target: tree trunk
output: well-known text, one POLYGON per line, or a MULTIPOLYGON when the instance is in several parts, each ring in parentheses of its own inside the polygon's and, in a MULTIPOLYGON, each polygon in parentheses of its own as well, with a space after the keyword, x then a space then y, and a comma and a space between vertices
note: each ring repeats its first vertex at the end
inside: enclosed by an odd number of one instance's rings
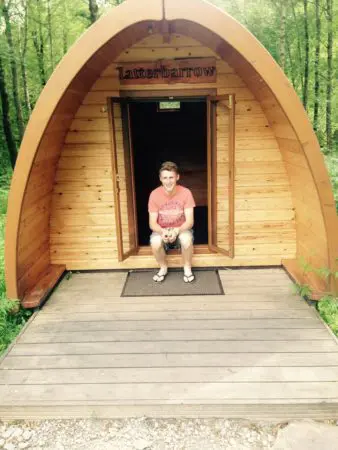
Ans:
POLYGON ((304 70, 304 74, 303 97, 303 104, 305 109, 307 110, 308 96, 309 73, 309 40, 308 17, 308 9, 307 11, 308 4, 308 0, 303 0, 304 6, 304 27, 305 49, 305 53, 304 70))
POLYGON ((319 74, 319 69, 320 47, 321 31, 320 8, 320 0, 315 0, 316 22, 316 38, 315 57, 314 92, 314 110, 313 125, 316 132, 318 131, 318 126, 319 104, 320 85, 319 74))
POLYGON ((327 152, 333 152, 332 124, 332 79, 333 75, 332 71, 333 47, 333 0, 327 0, 327 19, 328 23, 327 27, 327 78, 326 101, 326 124, 327 146, 327 152))
MULTIPOLYGON (((295 33, 297 42, 298 57, 296 58, 297 62, 297 66, 301 67, 302 69, 303 63, 303 57, 301 45, 299 35, 298 28, 295 33)), ((296 13, 294 0, 291 0, 292 13, 293 15, 294 22, 297 27, 297 17, 296 13)), ((304 86, 303 72, 301 68, 300 73, 298 78, 299 78, 301 86, 301 89, 303 92, 304 86)))
POLYGON ((64 22, 62 30, 63 46, 63 54, 67 54, 66 53, 68 49, 68 14, 67 1, 69 0, 63 0, 63 8, 64 22))
POLYGON ((279 49, 280 65, 285 72, 286 53, 285 51, 286 45, 286 3, 282 2, 280 6, 281 21, 279 37, 279 49))
POLYGON ((288 39, 286 35, 286 46, 288 58, 290 69, 290 74, 292 83, 295 89, 297 89, 296 75, 295 72, 294 65, 291 53, 290 44, 288 39))
POLYGON ((98 6, 96 2, 96 0, 89 0, 90 23, 93 24, 98 18, 98 6))
POLYGON ((27 78, 26 55, 27 51, 28 23, 28 1, 22 1, 21 5, 24 11, 24 17, 22 35, 22 39, 20 38, 20 44, 21 49, 20 50, 21 53, 20 64, 22 81, 24 93, 25 105, 27 115, 25 120, 27 121, 30 115, 32 110, 32 106, 28 87, 27 78))
POLYGON ((46 76, 44 60, 44 41, 42 32, 42 28, 40 8, 40 0, 35 0, 37 8, 38 14, 36 20, 37 24, 35 23, 33 28, 32 35, 33 42, 37 57, 38 63, 40 80, 43 87, 46 83, 46 76))
POLYGON ((2 60, 0 55, 0 93, 2 112, 2 116, 3 128, 8 150, 9 152, 10 160, 12 168, 14 168, 17 156, 17 151, 15 141, 14 139, 10 122, 9 108, 9 104, 4 75, 2 60))
POLYGON ((50 0, 47 0, 47 8, 48 28, 48 34, 50 50, 50 56, 51 68, 51 72, 53 71, 54 67, 54 61, 53 48, 52 29, 52 20, 51 15, 50 0))
POLYGON ((10 61, 12 80, 13 97, 16 115, 19 137, 21 141, 24 131, 24 126, 20 101, 19 96, 19 88, 17 66, 14 48, 12 35, 11 24, 7 5, 3 1, 2 6, 3 14, 6 26, 5 31, 9 49, 10 61))

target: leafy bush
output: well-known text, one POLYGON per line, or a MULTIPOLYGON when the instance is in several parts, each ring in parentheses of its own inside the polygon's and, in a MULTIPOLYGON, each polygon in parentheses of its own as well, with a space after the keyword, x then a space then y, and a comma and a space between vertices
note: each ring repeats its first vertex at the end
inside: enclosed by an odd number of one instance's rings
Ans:
POLYGON ((0 188, 0 355, 16 336, 32 313, 28 310, 21 307, 19 301, 11 301, 7 299, 4 272, 4 239, 5 217, 7 209, 7 205, 8 189, 4 188, 0 188))
POLYGON ((338 335, 338 297, 334 297, 329 295, 322 298, 318 303, 317 307, 320 314, 323 319, 330 327, 337 337, 338 335))
MULTIPOLYGON (((330 327, 334 333, 338 336, 338 297, 328 294, 322 297, 317 303, 316 307, 320 314, 322 318, 330 327)), ((328 281, 329 275, 336 279, 338 278, 338 272, 335 270, 331 270, 327 267, 317 268, 314 267, 303 258, 299 258, 299 263, 303 270, 303 274, 310 272, 315 273, 323 279, 328 281)), ((312 293, 312 289, 309 285, 305 284, 294 283, 293 290, 295 293, 305 298, 310 298, 312 293)))
POLYGON ((23 309, 20 305, 19 301, 11 301, 5 298, 4 293, 0 298, 0 354, 2 353, 17 335, 20 331, 23 326, 32 313, 28 310, 23 309))

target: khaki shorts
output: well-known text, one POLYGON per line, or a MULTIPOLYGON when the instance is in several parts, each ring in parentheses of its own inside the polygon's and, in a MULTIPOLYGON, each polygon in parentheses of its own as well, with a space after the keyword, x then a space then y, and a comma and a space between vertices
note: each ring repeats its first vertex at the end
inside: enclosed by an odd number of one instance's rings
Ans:
MULTIPOLYGON (((178 236, 174 242, 170 243, 165 243, 162 241, 165 251, 168 252, 168 250, 175 249, 181 249, 181 244, 178 236)), ((194 234, 193 229, 188 230, 184 231, 184 233, 189 233, 191 234, 192 242, 194 241, 194 234)), ((161 237, 159 233, 155 232, 153 232, 150 236, 150 243, 152 239, 153 238, 158 236, 161 237)))

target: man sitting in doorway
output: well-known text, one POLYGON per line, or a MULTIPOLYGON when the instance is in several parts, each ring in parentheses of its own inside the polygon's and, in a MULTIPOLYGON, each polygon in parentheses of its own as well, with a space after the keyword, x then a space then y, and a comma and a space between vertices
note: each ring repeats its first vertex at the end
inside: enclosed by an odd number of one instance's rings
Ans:
POLYGON ((149 217, 149 224, 150 228, 153 232, 150 238, 151 247, 156 260, 160 266, 160 270, 152 279, 157 282, 162 282, 167 274, 168 270, 166 258, 166 251, 171 248, 181 248, 182 254, 184 273, 184 281, 188 283, 194 281, 194 276, 192 272, 193 238, 192 229, 194 222, 194 212, 195 202, 190 190, 182 186, 177 184, 180 177, 177 165, 173 162, 167 161, 162 164, 158 174, 162 185, 151 192, 148 205, 149 217))

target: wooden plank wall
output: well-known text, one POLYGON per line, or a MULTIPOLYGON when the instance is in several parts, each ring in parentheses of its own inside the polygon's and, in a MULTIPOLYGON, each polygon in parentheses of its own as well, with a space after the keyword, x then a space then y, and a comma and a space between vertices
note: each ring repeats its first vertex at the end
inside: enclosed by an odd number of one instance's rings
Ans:
MULTIPOLYGON (((76 114, 66 138, 58 166, 53 193, 50 229, 51 263, 65 263, 68 269, 84 269, 153 266, 152 258, 131 257, 123 264, 117 263, 117 253, 112 182, 109 125, 106 105, 107 97, 118 96, 121 88, 115 67, 119 61, 149 61, 154 59, 216 56, 214 52, 193 39, 177 35, 173 36, 170 43, 164 44, 162 36, 152 35, 127 50, 103 72, 84 99, 76 114)), ((236 94, 236 168, 235 215, 235 258, 231 259, 224 256, 203 258, 202 264, 221 265, 279 264, 283 258, 294 258, 296 250, 294 212, 288 178, 276 138, 259 103, 243 81, 228 64, 217 57, 217 82, 213 84, 194 84, 195 89, 216 88, 218 94, 236 94)), ((226 193, 227 155, 223 154, 218 164, 220 209, 227 210, 227 206, 222 197, 226 193)), ((218 118, 219 127, 218 144, 227 143, 227 130, 226 115, 218 118)), ((225 240, 227 219, 226 214, 220 222, 219 237, 225 240)), ((127 214, 123 214, 125 236, 128 240, 127 214)), ((146 90, 148 86, 127 86, 128 90, 146 90)), ((187 87, 183 84, 174 84, 169 87, 178 91, 187 87)), ((168 90, 168 85, 153 85, 151 89, 168 90)), ((120 129, 116 136, 117 142, 123 143, 120 129)), ((122 191, 122 199, 126 193, 122 191)))
MULTIPOLYGON (((135 24, 119 31, 125 19, 116 21, 105 28, 104 24, 111 21, 110 14, 100 22, 98 40, 94 39, 86 34, 65 59, 51 77, 41 95, 30 118, 21 146, 15 172, 12 181, 6 229, 5 264, 7 294, 11 298, 23 298, 50 270, 50 224, 52 196, 54 189, 54 180, 60 154, 65 141, 65 137, 84 98, 103 70, 121 51, 148 35, 149 21, 140 21, 143 11, 136 11, 135 24)), ((155 10, 150 6, 145 14, 161 18, 161 10, 157 3, 155 10)), ((134 7, 128 18, 132 24, 135 11, 134 7)), ((153 22, 154 30, 157 30, 157 22, 153 22)), ((114 11, 114 16, 120 14, 114 11)))
MULTIPOLYGON (((283 163, 287 171, 292 194, 292 201, 296 212, 297 252, 297 258, 311 264, 313 268, 329 267, 326 232, 319 198, 312 174, 303 150, 293 130, 269 88, 263 83, 258 90, 256 84, 257 78, 252 72, 252 77, 247 77, 247 83, 255 92, 255 96, 259 100, 264 112, 268 118, 272 129, 276 137, 283 163)), ((327 282, 313 272, 305 273, 300 266, 293 275, 298 277, 301 273, 302 282, 308 283, 316 290, 323 291, 327 290, 327 282)))
POLYGON ((24 294, 31 289, 48 268, 50 263, 49 232, 49 214, 51 199, 51 194, 53 190, 53 183, 58 161, 58 157, 54 150, 63 143, 64 135, 59 137, 59 133, 51 132, 46 134, 40 145, 40 150, 34 161, 30 175, 30 182, 27 187, 24 198, 18 236, 17 278, 18 289, 19 295, 23 297, 24 294))

